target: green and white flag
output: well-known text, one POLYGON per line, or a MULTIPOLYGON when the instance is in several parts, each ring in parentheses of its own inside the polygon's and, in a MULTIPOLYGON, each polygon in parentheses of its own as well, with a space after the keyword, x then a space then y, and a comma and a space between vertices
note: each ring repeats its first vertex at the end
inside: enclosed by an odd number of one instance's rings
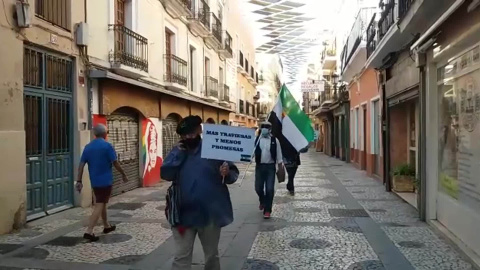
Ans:
POLYGON ((315 134, 310 119, 301 108, 284 83, 281 89, 276 103, 270 115, 268 120, 272 125, 272 133, 279 141, 281 145, 283 154, 287 159, 295 157, 299 151, 307 147, 314 140, 315 134))

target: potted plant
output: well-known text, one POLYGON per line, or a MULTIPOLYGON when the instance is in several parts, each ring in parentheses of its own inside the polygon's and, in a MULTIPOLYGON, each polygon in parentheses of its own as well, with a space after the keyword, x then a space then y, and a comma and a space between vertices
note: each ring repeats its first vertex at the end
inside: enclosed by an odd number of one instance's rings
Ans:
POLYGON ((416 175, 415 168, 412 166, 408 164, 403 164, 401 165, 396 167, 393 172, 393 190, 397 192, 414 192, 415 190, 415 181, 416 175))

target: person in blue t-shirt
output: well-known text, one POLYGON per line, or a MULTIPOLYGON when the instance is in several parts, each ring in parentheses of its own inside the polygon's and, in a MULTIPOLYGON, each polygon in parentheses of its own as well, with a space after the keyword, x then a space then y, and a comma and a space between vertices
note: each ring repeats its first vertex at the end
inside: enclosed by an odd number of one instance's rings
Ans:
POLYGON ((127 177, 117 160, 117 155, 112 145, 105 140, 108 132, 106 126, 102 124, 98 124, 92 129, 96 138, 86 146, 82 154, 78 172, 78 177, 76 186, 79 193, 83 187, 82 180, 85 163, 88 167, 91 185, 95 196, 95 204, 86 233, 84 234, 84 238, 93 242, 100 239, 93 234, 93 229, 101 215, 104 227, 103 231, 105 234, 113 231, 117 228, 107 222, 107 204, 111 195, 113 180, 112 164, 121 173, 124 183, 128 181, 127 177))

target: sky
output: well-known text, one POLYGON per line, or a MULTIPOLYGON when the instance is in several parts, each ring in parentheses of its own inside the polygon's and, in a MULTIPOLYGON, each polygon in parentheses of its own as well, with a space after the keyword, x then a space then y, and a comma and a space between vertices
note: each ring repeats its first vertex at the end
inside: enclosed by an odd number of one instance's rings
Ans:
MULTIPOLYGON (((267 8, 274 8, 291 4, 304 5, 284 12, 291 11, 297 13, 302 13, 301 17, 312 19, 295 25, 301 27, 301 34, 296 34, 293 36, 284 35, 279 38, 289 41, 296 40, 309 40, 303 48, 296 47, 287 42, 278 53, 281 57, 284 65, 284 72, 282 79, 287 85, 290 90, 297 100, 301 99, 301 93, 300 89, 301 81, 306 79, 307 67, 309 63, 317 61, 322 50, 321 44, 325 40, 332 39, 337 35, 347 36, 353 24, 356 15, 360 6, 378 6, 378 0, 258 0, 264 4, 268 2, 270 6, 265 6, 253 3, 257 0, 241 0, 244 6, 243 10, 244 16, 248 16, 248 21, 252 22, 251 28, 254 33, 255 47, 259 48, 275 39, 275 38, 265 36, 279 30, 277 29, 262 30, 262 28, 271 26, 273 22, 257 22, 271 15, 259 14, 267 8)), ((337 50, 341 53, 342 44, 339 44, 337 50)))

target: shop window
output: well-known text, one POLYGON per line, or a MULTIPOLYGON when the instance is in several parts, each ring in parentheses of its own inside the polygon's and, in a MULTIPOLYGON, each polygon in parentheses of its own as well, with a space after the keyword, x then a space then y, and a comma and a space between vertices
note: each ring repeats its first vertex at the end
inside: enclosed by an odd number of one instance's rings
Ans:
POLYGON ((480 51, 480 44, 438 69, 437 87, 439 98, 438 111, 439 119, 438 123, 439 137, 439 191, 478 212, 480 208, 480 183, 478 175, 480 172, 479 168, 480 154, 480 115, 480 59, 477 57, 480 51))

